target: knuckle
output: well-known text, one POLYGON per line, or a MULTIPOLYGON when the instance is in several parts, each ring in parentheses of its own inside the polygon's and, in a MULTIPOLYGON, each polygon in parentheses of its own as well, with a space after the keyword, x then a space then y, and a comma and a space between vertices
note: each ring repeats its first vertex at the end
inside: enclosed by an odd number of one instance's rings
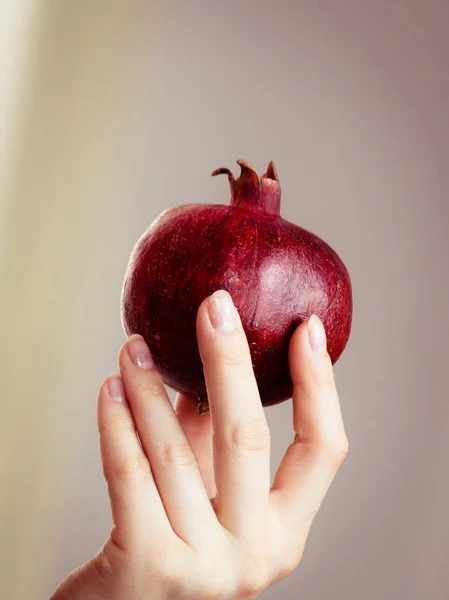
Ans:
POLYGON ((349 443, 346 437, 345 437, 340 444, 339 448, 338 449, 337 454, 340 460, 340 464, 343 462, 348 454, 349 450, 349 443))
POLYGON ((158 378, 150 377, 152 378, 145 378, 145 380, 140 382, 136 385, 136 392, 137 396, 142 397, 152 397, 159 396, 163 394, 165 390, 164 386, 158 378))
POLYGON ((321 382, 323 387, 332 389, 334 388, 336 383, 335 381, 335 377, 333 369, 329 369, 322 377, 322 378, 321 382))
POLYGON ((134 456, 126 456, 116 461, 116 462, 111 471, 110 475, 115 478, 127 482, 143 482, 148 480, 151 476, 151 471, 149 463, 146 457, 142 455, 140 456, 134 456))
POLYGON ((126 342, 123 342, 119 350, 118 355, 119 363, 121 363, 125 354, 126 352, 127 354, 127 347, 128 341, 124 341, 126 342))
POLYGON ((222 365, 228 367, 239 367, 246 366, 251 364, 249 352, 245 347, 233 345, 224 347, 221 346, 216 349, 216 354, 215 359, 222 365))
POLYGON ((303 556, 304 550, 302 547, 301 549, 287 552, 281 563, 278 568, 277 573, 276 582, 287 577, 295 571, 299 565, 303 556))
POLYGON ((270 433, 268 425, 264 418, 261 418, 248 423, 236 423, 231 430, 230 441, 231 449, 236 452, 245 451, 243 452, 259 451, 267 449, 270 447, 270 433))
POLYGON ((174 438, 166 441, 161 444, 161 454, 165 463, 172 466, 187 466, 193 464, 195 460, 195 456, 191 447, 187 440, 178 438, 174 438))
POLYGON ((347 455, 349 450, 349 446, 348 441, 345 435, 340 438, 336 439, 328 439, 323 442, 322 447, 331 462, 338 468, 343 462, 347 455))
POLYGON ((247 569, 247 572, 243 576, 240 582, 239 589, 238 598, 245 599, 250 599, 260 594, 267 585, 267 579, 263 569, 247 569))
POLYGON ((316 384, 320 387, 333 389, 335 386, 335 374, 331 364, 329 362, 329 366, 322 371, 318 372, 316 376, 316 384))
POLYGON ((264 588, 258 582, 249 580, 250 581, 245 581, 241 584, 238 595, 239 600, 250 600, 254 598, 260 594, 264 588))
POLYGON ((125 414, 125 416, 121 410, 120 413, 115 413, 100 420, 99 425, 99 433, 101 437, 108 433, 113 434, 118 431, 129 430, 135 432, 135 426, 133 421, 129 414, 125 414))
POLYGON ((281 560, 278 566, 276 580, 278 581, 292 574, 298 567, 304 554, 304 544, 307 537, 307 532, 310 526, 310 523, 306 528, 305 540, 301 533, 301 541, 299 543, 297 531, 293 536, 290 542, 286 546, 281 560))

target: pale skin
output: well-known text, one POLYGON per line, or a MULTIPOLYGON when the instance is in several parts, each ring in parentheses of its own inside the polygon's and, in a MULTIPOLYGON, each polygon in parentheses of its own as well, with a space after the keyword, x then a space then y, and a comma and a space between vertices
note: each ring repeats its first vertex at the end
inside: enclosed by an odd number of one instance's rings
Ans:
POLYGON ((203 600, 243 600, 257 597, 267 587, 292 573, 300 563, 309 530, 330 485, 348 450, 348 446, 331 361, 327 353, 324 329, 318 317, 313 316, 296 329, 289 346, 289 364, 293 385, 293 442, 289 445, 272 482, 270 474, 270 434, 253 372, 248 344, 238 314, 227 291, 218 291, 200 305, 197 318, 197 336, 207 384, 210 414, 199 416, 193 399, 178 394, 173 408, 144 340, 138 335, 131 336, 119 351, 119 370, 113 373, 101 384, 98 395, 98 421, 103 468, 108 487, 114 524, 110 536, 97 555, 69 576, 56 590, 50 600, 203 600))

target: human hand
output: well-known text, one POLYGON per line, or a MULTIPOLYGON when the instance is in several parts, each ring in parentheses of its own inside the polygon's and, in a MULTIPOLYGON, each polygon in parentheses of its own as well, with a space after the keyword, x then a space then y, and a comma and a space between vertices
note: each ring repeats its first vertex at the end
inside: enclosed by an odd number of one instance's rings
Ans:
POLYGON ((51 600, 91 600, 242 599, 253 598, 270 585, 291 573, 300 562, 311 524, 332 481, 347 452, 347 443, 330 359, 326 351, 324 328, 316 316, 298 326, 290 343, 289 362, 293 382, 294 442, 289 446, 270 487, 270 435, 252 367, 248 344, 238 315, 228 293, 220 291, 204 301, 198 311, 197 334, 208 391, 210 414, 198 416, 196 402, 179 394, 173 408, 143 338, 134 334, 119 352, 120 373, 110 375, 101 385, 98 398, 98 420, 102 461, 110 497, 114 525, 110 537, 97 555, 60 585, 51 600))

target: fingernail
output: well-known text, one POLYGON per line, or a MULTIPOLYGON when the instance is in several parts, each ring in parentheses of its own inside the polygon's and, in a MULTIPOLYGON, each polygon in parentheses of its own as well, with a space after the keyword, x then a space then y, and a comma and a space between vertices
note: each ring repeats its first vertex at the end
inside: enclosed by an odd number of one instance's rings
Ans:
POLYGON ((208 306, 209 316, 212 326, 219 331, 225 333, 230 333, 235 331, 237 325, 236 310, 230 296, 227 292, 220 290, 212 295, 209 301, 208 306))
POLYGON ((308 321, 308 326, 309 342, 312 350, 318 354, 325 355, 327 352, 326 335, 324 327, 320 318, 316 315, 312 315, 308 321))
POLYGON ((108 379, 108 387, 110 396, 115 400, 121 403, 127 403, 126 396, 123 383, 121 377, 115 376, 108 379))
POLYGON ((128 350, 131 360, 133 364, 140 368, 145 369, 151 369, 154 365, 152 357, 148 347, 145 341, 139 336, 134 339, 131 337, 128 342, 128 350))

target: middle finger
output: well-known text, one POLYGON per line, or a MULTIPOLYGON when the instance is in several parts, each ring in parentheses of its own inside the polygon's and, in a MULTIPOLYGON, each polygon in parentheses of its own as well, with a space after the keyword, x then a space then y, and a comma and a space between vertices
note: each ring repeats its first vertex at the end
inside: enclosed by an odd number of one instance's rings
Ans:
POLYGON ((266 522, 269 501, 270 479, 270 435, 252 366, 248 343, 237 311, 229 294, 220 290, 204 301, 200 307, 197 320, 197 332, 199 347, 203 363, 213 428, 215 478, 217 489, 217 512, 220 522, 234 535, 254 542, 259 541, 264 529, 260 524, 266 522))

